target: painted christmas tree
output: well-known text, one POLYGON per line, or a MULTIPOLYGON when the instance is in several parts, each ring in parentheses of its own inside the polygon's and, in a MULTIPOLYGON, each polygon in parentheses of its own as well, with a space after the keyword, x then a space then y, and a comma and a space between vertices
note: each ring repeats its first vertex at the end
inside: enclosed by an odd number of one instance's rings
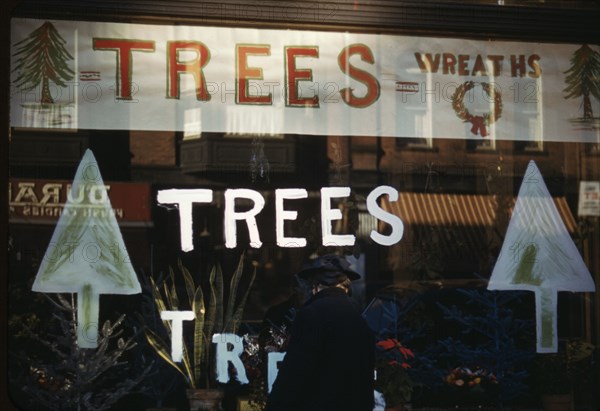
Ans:
POLYGON ((595 292, 595 286, 591 275, 564 224, 535 162, 531 161, 528 165, 508 227, 501 251, 488 284, 489 290, 527 290, 535 293, 537 324, 537 352, 556 352, 558 347, 557 328, 557 293, 561 291, 582 292, 595 292))
POLYGON ((590 95, 600 100, 600 53, 592 49, 585 44, 575 51, 571 59, 571 66, 565 73, 567 75, 565 79, 567 86, 564 90, 566 99, 583 97, 583 119, 589 119, 593 118, 593 113, 590 95))
POLYGON ((99 294, 136 294, 141 292, 141 288, 128 256, 107 192, 92 152, 87 149, 78 167, 68 198, 34 282, 32 290, 37 292, 54 293, 77 293, 78 343, 81 348, 97 348, 99 301, 99 294))
POLYGON ((19 73, 15 81, 15 85, 25 91, 30 91, 41 85, 41 104, 48 104, 54 103, 49 86, 50 81, 61 87, 66 87, 65 82, 73 79, 74 73, 68 65, 68 61, 74 59, 64 46, 66 42, 60 35, 52 23, 46 21, 24 39, 15 44, 16 51, 12 56, 17 58, 14 71, 19 73))

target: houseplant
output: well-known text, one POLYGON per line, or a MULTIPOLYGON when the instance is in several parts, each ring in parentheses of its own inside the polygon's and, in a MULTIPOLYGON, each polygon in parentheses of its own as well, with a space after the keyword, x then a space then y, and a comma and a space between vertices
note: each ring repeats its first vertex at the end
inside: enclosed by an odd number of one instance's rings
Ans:
MULTIPOLYGON (((182 275, 187 298, 180 298, 177 287, 174 269, 170 268, 170 276, 162 284, 158 284, 151 278, 152 292, 158 312, 189 309, 195 313, 192 333, 183 333, 183 355, 181 363, 174 362, 170 355, 170 344, 166 343, 154 330, 146 327, 146 338, 151 346, 161 358, 183 375, 189 388, 187 392, 191 410, 217 410, 224 393, 219 389, 213 377, 213 365, 212 334, 217 333, 235 333, 241 321, 245 305, 256 274, 255 268, 243 295, 238 301, 237 295, 244 268, 244 255, 242 255, 229 284, 227 305, 224 300, 223 274, 220 266, 216 265, 211 269, 206 289, 200 284, 196 285, 190 271, 179 261, 179 270, 182 275)), ((168 335, 172 338, 171 324, 163 320, 162 325, 166 328, 168 335)))
MULTIPOLYGON (((141 349, 135 359, 141 367, 150 363, 151 371, 144 381, 142 393, 150 402, 149 406, 145 411, 175 411, 175 407, 168 404, 180 383, 182 378, 181 374, 166 362, 157 357, 155 351, 147 342, 146 332, 141 332, 136 335, 141 349)), ((141 330, 149 328, 158 333, 162 339, 168 340, 169 336, 166 329, 161 325, 162 321, 157 314, 157 307, 153 296, 151 278, 160 283, 164 281, 164 274, 146 273, 142 269, 142 274, 139 279, 142 290, 142 300, 136 316, 130 319, 133 328, 141 330)))
POLYGON ((386 405, 386 409, 393 410, 401 410, 405 409, 406 404, 410 403, 412 394, 415 387, 415 382, 408 372, 411 367, 410 361, 415 358, 414 352, 408 348, 404 346, 395 338, 389 338, 376 343, 376 372, 375 389, 383 395, 386 405))

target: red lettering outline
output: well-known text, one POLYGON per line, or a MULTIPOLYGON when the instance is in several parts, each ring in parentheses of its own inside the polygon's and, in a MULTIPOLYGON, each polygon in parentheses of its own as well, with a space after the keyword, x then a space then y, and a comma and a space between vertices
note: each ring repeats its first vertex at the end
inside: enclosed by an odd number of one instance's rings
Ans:
POLYGON ((342 72, 352 78, 366 85, 367 91, 364 97, 356 97, 351 88, 344 88, 339 91, 344 102, 351 107, 360 108, 365 108, 377 101, 380 95, 380 85, 378 81, 373 75, 350 64, 349 60, 352 55, 359 54, 362 60, 370 64, 374 64, 375 60, 372 52, 369 47, 363 44, 353 44, 343 48, 338 57, 338 63, 342 72))
POLYGON ((180 76, 183 74, 191 74, 194 78, 196 86, 196 98, 200 101, 208 101, 211 97, 207 90, 205 78, 203 70, 210 60, 211 56, 210 51, 204 43, 197 41, 168 41, 167 46, 167 98, 171 98, 180 99, 180 76), (197 55, 196 59, 183 62, 179 60, 179 53, 181 50, 188 51, 195 51, 197 55))
POLYGON ((270 45, 254 45, 236 44, 236 104, 247 104, 272 105, 272 92, 265 95, 250 95, 248 87, 250 79, 263 80, 263 70, 259 67, 248 67, 247 55, 260 56, 270 56, 270 45))
POLYGON ((123 39, 105 38, 93 38, 93 49, 103 51, 116 51, 116 98, 124 100, 132 100, 131 92, 133 57, 132 55, 133 51, 150 52, 155 52, 155 42, 147 40, 123 39))
POLYGON ((296 69, 296 57, 306 57, 319 58, 319 50, 318 46, 284 46, 285 72, 285 96, 286 106, 293 107, 319 107, 319 96, 315 95, 309 98, 300 98, 298 95, 298 83, 301 81, 313 81, 312 69, 296 69))

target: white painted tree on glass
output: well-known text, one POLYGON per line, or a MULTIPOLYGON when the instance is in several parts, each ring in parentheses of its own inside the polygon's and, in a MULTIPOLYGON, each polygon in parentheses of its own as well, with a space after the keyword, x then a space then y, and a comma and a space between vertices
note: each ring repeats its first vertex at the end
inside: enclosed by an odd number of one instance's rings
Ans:
POLYGON ((137 294, 141 292, 141 288, 128 256, 121 233, 96 161, 92 152, 87 149, 79 165, 65 205, 35 279, 32 290, 37 292, 52 293, 77 293, 77 341, 80 348, 96 348, 98 335, 99 298, 100 294, 137 294))
POLYGON ((536 313, 537 352, 556 352, 558 347, 557 322, 557 297, 559 291, 583 292, 595 292, 595 286, 590 273, 564 224, 535 162, 531 161, 528 166, 512 214, 500 254, 492 273, 488 286, 489 290, 527 290, 535 293, 536 313))

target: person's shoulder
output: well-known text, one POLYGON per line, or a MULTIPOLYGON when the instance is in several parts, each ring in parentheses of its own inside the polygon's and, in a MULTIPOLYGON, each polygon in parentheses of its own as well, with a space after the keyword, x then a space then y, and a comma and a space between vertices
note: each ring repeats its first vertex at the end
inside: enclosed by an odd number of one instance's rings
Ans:
POLYGON ((345 293, 341 292, 342 293, 333 293, 328 295, 324 298, 315 301, 314 304, 311 304, 315 311, 324 312, 355 312, 360 313, 359 304, 353 299, 345 293))

